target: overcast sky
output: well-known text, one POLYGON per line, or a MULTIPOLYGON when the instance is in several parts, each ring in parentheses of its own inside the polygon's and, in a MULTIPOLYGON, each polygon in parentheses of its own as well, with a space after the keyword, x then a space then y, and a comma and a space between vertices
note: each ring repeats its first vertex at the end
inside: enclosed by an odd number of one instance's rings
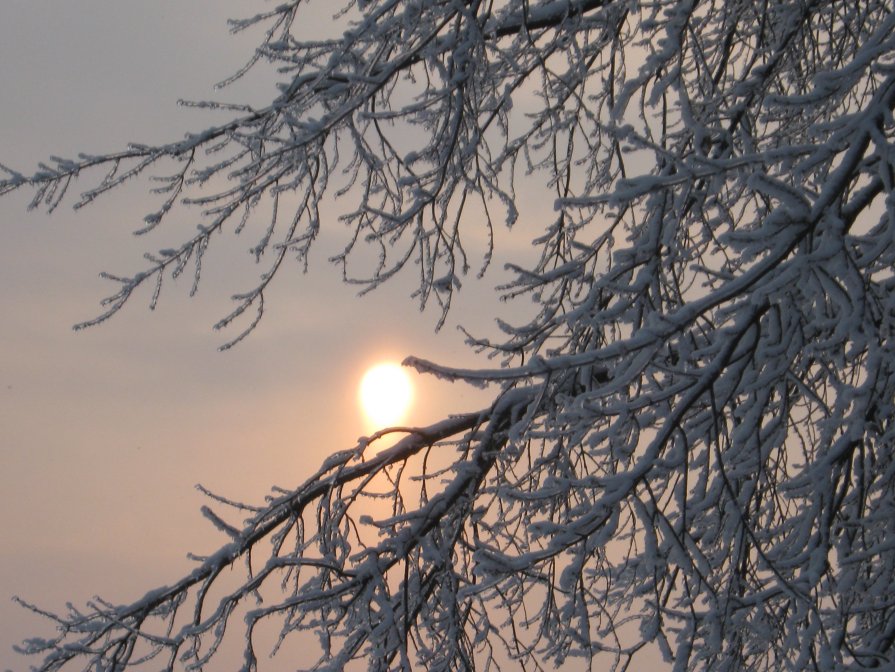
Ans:
MULTIPOLYGON (((187 297, 188 283, 168 287, 156 312, 147 311, 144 293, 107 325, 75 334, 70 325, 95 315, 110 286, 98 278, 99 271, 134 272, 144 249, 131 234, 151 207, 141 182, 75 214, 68 203, 53 215, 27 211, 27 192, 0 199, 0 590, 0 669, 26 669, 26 661, 11 653, 11 645, 27 635, 50 636, 50 626, 11 603, 13 593, 53 610, 100 595, 114 601, 128 601, 190 569, 186 552, 206 552, 222 541, 200 517, 196 482, 230 497, 260 503, 271 485, 296 486, 332 451, 352 446, 363 429, 355 401, 356 387, 365 367, 379 360, 412 354, 463 366, 475 361, 452 325, 459 321, 474 327, 490 323, 494 308, 487 288, 498 282, 493 273, 482 283, 467 282, 452 324, 434 336, 435 312, 419 314, 402 282, 360 300, 338 281, 338 271, 325 263, 327 249, 321 250, 307 277, 289 268, 270 298, 268 318, 247 342, 223 355, 215 350, 225 339, 210 326, 229 310, 228 295, 250 287, 233 280, 228 254, 241 253, 240 241, 216 263, 212 251, 203 288, 194 300, 187 297)), ((211 85, 234 71, 250 54, 257 34, 229 37, 224 19, 258 9, 246 0, 66 0, 6 0, 0 4, 0 162, 28 173, 45 158, 116 150, 128 142, 162 142, 203 127, 202 114, 176 107, 178 97, 262 101, 273 92, 270 78, 264 76, 219 95, 211 85)), ((418 424, 482 405, 484 396, 459 386, 421 382, 412 422, 418 424)))

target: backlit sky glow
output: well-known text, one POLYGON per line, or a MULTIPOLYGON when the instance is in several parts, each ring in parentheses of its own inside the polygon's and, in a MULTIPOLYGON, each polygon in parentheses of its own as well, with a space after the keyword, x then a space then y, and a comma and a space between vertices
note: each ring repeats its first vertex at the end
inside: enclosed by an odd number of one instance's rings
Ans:
MULTIPOLYGON (((0 497, 0 666, 25 670, 28 662, 12 653, 11 646, 26 636, 51 636, 51 625, 15 606, 9 598, 15 594, 53 610, 81 603, 98 594, 112 601, 129 601, 191 569, 185 553, 212 551, 222 540, 200 516, 197 483, 231 498, 259 503, 272 485, 293 487, 314 471, 328 453, 351 446, 364 430, 356 402, 358 379, 370 364, 411 354, 464 367, 476 361, 453 326, 458 322, 482 331, 497 312, 489 289, 500 280, 493 272, 480 283, 468 279, 448 325, 435 337, 436 311, 420 314, 409 297, 410 285, 398 282, 359 300, 326 260, 339 239, 325 231, 309 274, 286 268, 268 300, 269 312, 257 333, 227 354, 215 351, 227 338, 210 327, 230 309, 229 294, 249 288, 256 271, 242 248, 251 243, 230 239, 210 251, 199 296, 188 299, 189 279, 168 285, 156 312, 147 311, 148 296, 141 294, 111 322, 85 332, 73 333, 71 325, 98 314, 98 302, 111 288, 97 273, 135 270, 147 243, 130 235, 151 208, 143 182, 138 182, 74 214, 67 203, 51 216, 26 210, 30 195, 22 192, 0 200, 0 315, 0 497)), ((130 142, 162 142, 202 128, 208 117, 176 106, 177 98, 259 102, 272 95, 271 78, 263 73, 221 94, 211 86, 237 69, 250 54, 258 33, 229 37, 224 20, 258 9, 241 0, 160 0, 150 3, 123 3, 112 0, 6 0, 0 9, 0 162, 26 173, 51 155, 69 156, 115 150, 130 142)), ((412 425, 483 405, 488 395, 463 387, 417 379, 412 425)), ((527 239, 497 243, 526 248, 527 239)))

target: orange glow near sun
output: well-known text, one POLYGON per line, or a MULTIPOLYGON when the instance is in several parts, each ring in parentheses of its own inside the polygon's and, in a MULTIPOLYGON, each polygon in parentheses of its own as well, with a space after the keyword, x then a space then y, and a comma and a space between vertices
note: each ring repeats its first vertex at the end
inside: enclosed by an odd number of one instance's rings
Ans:
POLYGON ((413 391, 409 376, 401 366, 395 363, 386 362, 375 365, 366 372, 361 381, 359 392, 359 401, 364 414, 372 429, 376 430, 399 424, 405 417, 412 401, 413 391))

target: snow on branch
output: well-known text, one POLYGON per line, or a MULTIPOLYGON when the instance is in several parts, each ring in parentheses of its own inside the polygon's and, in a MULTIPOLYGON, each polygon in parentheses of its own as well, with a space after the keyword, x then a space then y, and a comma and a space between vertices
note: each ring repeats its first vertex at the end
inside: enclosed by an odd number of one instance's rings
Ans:
POLYGON ((281 655, 302 632, 318 638, 316 669, 339 670, 360 659, 372 670, 542 668, 579 658, 607 670, 638 669, 658 653, 677 669, 852 670, 895 666, 895 492, 895 151, 895 9, 883 0, 756 3, 752 0, 662 3, 564 0, 501 3, 385 0, 349 3, 337 18, 345 29, 334 39, 302 40, 292 28, 305 3, 288 2, 232 27, 266 26, 265 36, 240 77, 267 62, 280 69, 279 92, 266 108, 220 107, 234 118, 176 143, 42 165, 33 175, 3 167, 0 194, 31 188, 35 204, 55 208, 73 183, 97 172, 81 203, 155 170, 159 207, 139 223, 138 233, 151 237, 172 230, 171 213, 193 207, 199 228, 147 255, 143 270, 106 276, 118 285, 93 325, 118 312, 145 283, 155 304, 165 279, 193 265, 195 292, 203 257, 229 235, 254 236, 250 259, 266 264, 255 287, 233 294, 237 306, 216 326, 236 329, 240 342, 262 317, 266 290, 290 256, 303 265, 326 219, 321 205, 332 196, 344 231, 344 248, 331 261, 364 293, 413 267, 420 306, 437 305, 441 325, 468 271, 487 272, 503 224, 511 238, 535 229, 534 239, 508 243, 502 298, 531 300, 528 320, 497 320, 497 335, 466 334, 470 347, 491 358, 489 367, 459 368, 410 356, 404 363, 424 373, 495 390, 490 408, 417 430, 374 457, 366 444, 335 454, 305 484, 258 507, 237 504, 244 526, 208 509, 206 516, 228 539, 189 576, 126 607, 96 602, 53 619, 57 638, 28 640, 25 651, 46 656, 40 670, 123 669, 147 658, 170 669, 199 669, 239 638, 246 671, 256 669, 269 624, 281 655), (554 203, 553 213, 526 209, 532 203, 554 203), (245 565, 237 581, 222 569, 245 565))

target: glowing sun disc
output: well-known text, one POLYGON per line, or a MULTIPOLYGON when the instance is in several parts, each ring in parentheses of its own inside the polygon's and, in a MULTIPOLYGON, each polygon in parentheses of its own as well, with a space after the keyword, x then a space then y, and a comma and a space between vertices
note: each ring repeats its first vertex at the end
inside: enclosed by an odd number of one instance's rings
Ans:
POLYGON ((363 377, 360 385, 359 396, 360 404, 368 420, 380 429, 396 424, 403 419, 409 407, 412 396, 412 386, 409 377, 402 367, 394 363, 381 363, 368 370, 363 377))

